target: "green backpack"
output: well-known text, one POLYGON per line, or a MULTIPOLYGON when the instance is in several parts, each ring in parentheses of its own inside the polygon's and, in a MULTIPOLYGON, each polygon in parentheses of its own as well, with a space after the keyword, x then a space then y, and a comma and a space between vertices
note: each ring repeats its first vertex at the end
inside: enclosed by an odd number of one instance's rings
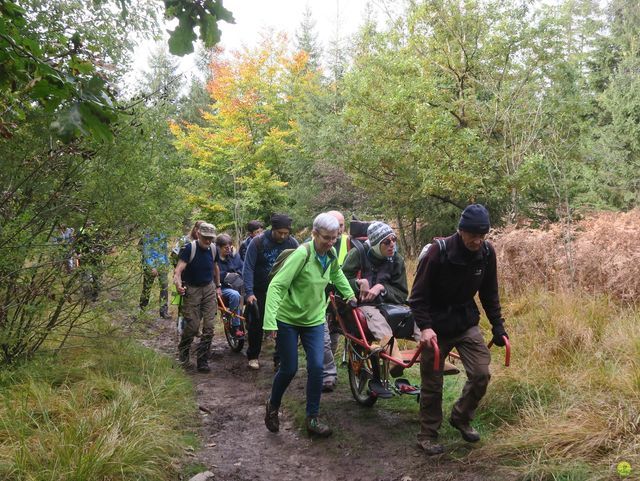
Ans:
MULTIPOLYGON (((271 269, 268 275, 267 281, 268 285, 285 263, 287 259, 297 248, 292 248, 283 250, 278 256, 271 269)), ((308 261, 310 257, 310 245, 308 241, 303 244, 306 247, 307 255, 305 261, 297 272, 295 277, 297 277, 305 266, 308 261)))

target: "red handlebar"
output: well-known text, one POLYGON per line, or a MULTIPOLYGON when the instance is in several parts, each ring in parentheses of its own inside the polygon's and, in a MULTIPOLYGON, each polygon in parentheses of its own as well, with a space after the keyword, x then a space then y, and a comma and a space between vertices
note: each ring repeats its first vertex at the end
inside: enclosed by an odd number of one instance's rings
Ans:
MULTIPOLYGON (((357 307, 350 310, 352 314, 360 337, 357 337, 348 333, 345 327, 343 319, 339 316, 336 317, 342 329, 345 336, 357 344, 362 346, 368 350, 371 350, 371 347, 367 340, 361 323, 358 317, 357 307)), ((406 368, 414 365, 423 350, 427 345, 420 343, 415 353, 410 361, 406 362, 401 359, 396 359, 385 352, 381 352, 380 356, 390 360, 406 368)), ((431 347, 434 352, 434 356, 433 371, 440 371, 440 351, 436 339, 431 339, 431 347)), ((506 353, 505 362, 505 366, 509 366, 510 362, 510 344, 507 337, 503 336, 505 343, 506 353)), ((337 311, 335 296, 331 293, 330 300, 335 310, 337 311)), ((490 342, 488 348, 494 343, 490 342)))
POLYGON ((431 345, 433 349, 434 353, 434 364, 433 368, 434 372, 436 372, 440 370, 440 352, 436 339, 432 338, 431 341, 431 345))
MULTIPOLYGON (((505 348, 505 366, 508 367, 510 366, 511 349, 509 340, 507 336, 502 336, 502 338, 505 344, 504 346, 505 348)), ((494 344, 492 339, 488 344, 487 348, 491 348, 493 344, 494 344)))

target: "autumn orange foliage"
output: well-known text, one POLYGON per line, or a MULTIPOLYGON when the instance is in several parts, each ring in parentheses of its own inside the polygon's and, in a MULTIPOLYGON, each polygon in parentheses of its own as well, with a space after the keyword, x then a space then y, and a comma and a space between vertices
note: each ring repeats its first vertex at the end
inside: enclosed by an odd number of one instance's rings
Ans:
POLYGON ((220 229, 232 228, 237 231, 247 220, 275 210, 288 202, 286 189, 294 174, 291 163, 304 163, 307 158, 301 152, 298 119, 305 110, 308 95, 321 86, 319 73, 309 67, 308 53, 292 51, 286 34, 274 34, 264 38, 258 46, 227 53, 219 48, 212 53, 210 64, 210 79, 206 85, 212 102, 209 108, 202 112, 202 122, 170 125, 177 149, 186 154, 195 179, 200 184, 199 195, 191 197, 193 204, 213 217, 220 229))

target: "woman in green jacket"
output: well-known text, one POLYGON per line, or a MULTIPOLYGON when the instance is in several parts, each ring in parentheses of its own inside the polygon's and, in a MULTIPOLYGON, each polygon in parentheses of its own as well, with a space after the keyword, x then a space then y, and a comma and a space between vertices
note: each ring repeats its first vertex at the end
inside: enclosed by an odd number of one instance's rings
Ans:
POLYGON ((324 291, 328 283, 334 284, 340 293, 355 306, 355 296, 337 261, 336 252, 333 246, 338 238, 339 223, 335 217, 327 213, 321 213, 314 220, 311 242, 303 244, 291 253, 269 284, 266 301, 263 330, 278 331, 278 352, 280 356, 280 366, 274 377, 270 399, 266 403, 265 424, 270 431, 275 432, 279 430, 278 410, 284 393, 297 372, 298 366, 298 339, 300 339, 306 354, 308 378, 307 383, 306 427, 309 433, 321 436, 329 436, 333 431, 318 418, 322 386, 325 312, 328 302, 324 291))

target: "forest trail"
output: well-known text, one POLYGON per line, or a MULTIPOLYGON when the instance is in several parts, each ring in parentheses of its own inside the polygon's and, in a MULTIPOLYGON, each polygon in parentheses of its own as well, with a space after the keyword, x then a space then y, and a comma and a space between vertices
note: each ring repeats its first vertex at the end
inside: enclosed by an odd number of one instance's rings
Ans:
MULTIPOLYGON (((325 481, 454 481, 481 481, 516 479, 516 475, 494 474, 484 466, 469 462, 460 452, 468 446, 461 440, 455 446, 457 460, 450 455, 428 458, 416 446, 418 406, 413 413, 400 414, 387 410, 383 401, 372 408, 361 408, 352 398, 347 382, 341 382, 333 393, 323 394, 320 413, 330 421, 334 434, 328 439, 312 439, 295 419, 296 415, 285 406, 281 414, 281 428, 278 434, 269 433, 264 424, 264 403, 268 396, 273 374, 271 358, 272 348, 268 342, 261 355, 261 370, 249 371, 244 353, 233 353, 227 345, 218 317, 210 364, 212 371, 206 375, 189 371, 196 390, 201 419, 200 431, 202 450, 194 454, 193 462, 202 464, 221 481, 298 481, 302 480, 325 481)), ((175 358, 175 337, 174 322, 157 319, 150 332, 157 332, 157 337, 147 340, 145 344, 175 358)), ((300 413, 304 413, 304 392, 307 372, 301 368, 285 395, 285 400, 294 398, 300 413)))

